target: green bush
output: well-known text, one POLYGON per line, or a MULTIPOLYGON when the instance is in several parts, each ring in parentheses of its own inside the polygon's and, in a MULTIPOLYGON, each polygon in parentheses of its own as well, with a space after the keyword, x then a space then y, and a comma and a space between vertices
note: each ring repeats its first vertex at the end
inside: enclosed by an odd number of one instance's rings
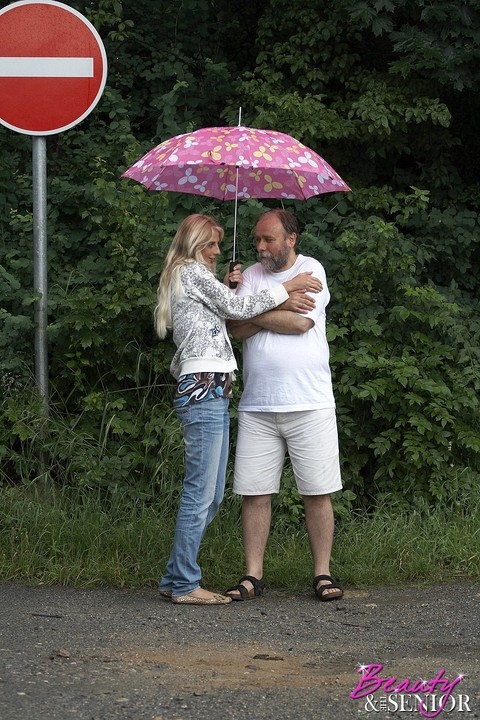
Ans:
MULTIPOLYGON (((327 319, 339 425, 345 491, 335 498, 337 517, 377 506, 387 494, 404 504, 443 501, 446 487, 468 487, 479 480, 479 388, 480 376, 478 131, 478 11, 470 0, 462 10, 443 0, 435 5, 393 2, 378 10, 365 3, 305 3, 301 10, 284 0, 247 4, 200 0, 125 3, 103 0, 88 7, 72 3, 93 22, 105 42, 109 63, 108 83, 96 110, 77 127, 47 140, 50 415, 43 418, 32 380, 34 337, 32 275, 31 139, 1 127, 0 202, 0 451, 3 483, 12 485, 41 476, 64 486, 124 490, 130 497, 154 498, 160 490, 174 499, 181 479, 182 443, 172 409, 171 342, 157 342, 151 327, 156 285, 163 258, 179 221, 191 211, 210 211, 227 227, 224 263, 230 258, 234 205, 188 195, 150 193, 120 175, 146 151, 171 135, 205 126, 237 123, 240 105, 244 124, 289 132, 325 156, 353 188, 351 193, 328 194, 302 202, 283 201, 297 214, 303 227, 300 251, 317 257, 325 266, 332 296, 327 319)), ((239 245, 242 262, 254 260, 250 231, 259 212, 274 202, 239 202, 239 245)), ((302 513, 287 467, 279 507, 283 525, 294 527, 302 513)), ((235 445, 235 426, 232 422, 232 458, 235 445)))

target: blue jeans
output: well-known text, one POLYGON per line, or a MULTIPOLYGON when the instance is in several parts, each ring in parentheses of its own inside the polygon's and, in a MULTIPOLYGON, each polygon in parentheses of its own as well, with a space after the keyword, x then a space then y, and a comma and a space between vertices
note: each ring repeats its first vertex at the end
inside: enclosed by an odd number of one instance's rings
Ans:
POLYGON ((194 592, 200 585, 201 570, 197 562, 197 557, 201 541, 208 526, 215 516, 223 498, 229 443, 229 400, 225 398, 216 398, 176 409, 177 415, 182 425, 185 448, 185 473, 181 499, 177 517, 172 550, 163 576, 159 585, 160 591, 170 591, 174 597, 194 592))

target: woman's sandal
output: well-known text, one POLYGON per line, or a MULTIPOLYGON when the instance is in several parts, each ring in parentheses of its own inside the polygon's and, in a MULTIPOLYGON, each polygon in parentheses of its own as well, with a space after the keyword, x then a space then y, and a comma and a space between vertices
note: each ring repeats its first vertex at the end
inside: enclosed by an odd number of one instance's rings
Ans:
POLYGON ((330 575, 320 575, 314 578, 312 586, 318 599, 321 601, 328 601, 340 599, 344 596, 344 591, 330 575), (318 585, 322 581, 326 581, 329 583, 327 584, 318 585), (325 592, 334 590, 337 592, 325 592))
POLYGON ((225 591, 223 594, 235 601, 242 601, 249 600, 262 595, 265 587, 263 579, 258 579, 252 576, 244 576, 239 581, 237 585, 225 591), (249 590, 243 585, 243 581, 249 581, 253 586, 253 588, 249 590), (239 596, 230 595, 231 592, 239 592, 239 596))

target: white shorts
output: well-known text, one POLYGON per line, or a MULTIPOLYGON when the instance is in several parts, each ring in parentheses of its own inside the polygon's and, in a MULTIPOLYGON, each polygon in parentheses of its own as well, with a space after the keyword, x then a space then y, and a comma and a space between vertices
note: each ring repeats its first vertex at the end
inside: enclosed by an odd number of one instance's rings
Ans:
POLYGON ((261 412, 239 411, 238 416, 238 430, 233 491, 241 495, 260 495, 278 493, 285 457, 287 450, 291 461, 298 490, 301 495, 323 495, 332 493, 342 488, 339 459, 338 437, 335 408, 308 411, 280 412, 261 412))

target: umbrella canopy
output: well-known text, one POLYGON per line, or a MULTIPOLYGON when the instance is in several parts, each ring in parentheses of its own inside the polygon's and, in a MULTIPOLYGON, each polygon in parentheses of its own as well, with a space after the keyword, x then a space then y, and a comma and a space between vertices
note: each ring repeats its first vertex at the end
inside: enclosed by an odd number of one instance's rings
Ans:
POLYGON ((238 199, 260 198, 305 199, 324 193, 351 190, 334 169, 318 154, 294 138, 278 131, 250 128, 241 125, 237 126, 203 128, 196 131, 175 136, 161 143, 149 151, 121 176, 138 181, 151 190, 187 193, 228 200, 235 200, 232 259, 229 267, 235 266, 236 252, 237 204, 238 199))
POLYGON ((292 137, 277 131, 236 126, 204 128, 170 138, 150 150, 121 176, 138 181, 151 190, 190 193, 227 200, 258 198, 304 199, 324 193, 351 190, 331 166, 319 155, 292 137))

